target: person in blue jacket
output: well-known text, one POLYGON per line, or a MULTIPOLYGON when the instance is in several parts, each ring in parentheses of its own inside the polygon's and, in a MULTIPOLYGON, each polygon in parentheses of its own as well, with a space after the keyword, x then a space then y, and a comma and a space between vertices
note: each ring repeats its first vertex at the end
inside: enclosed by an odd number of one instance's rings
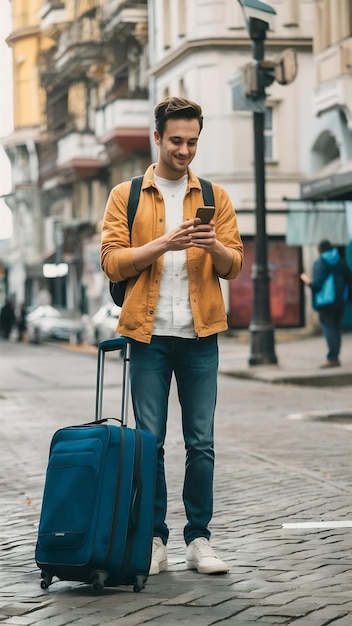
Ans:
POLYGON ((313 265, 313 271, 312 280, 307 274, 303 273, 299 276, 303 282, 311 288, 312 294, 312 307, 317 310, 321 327, 328 349, 326 359, 322 363, 320 367, 324 368, 340 366, 341 364, 339 357, 341 347, 342 335, 342 323, 345 303, 352 293, 348 294, 348 289, 351 289, 351 273, 347 265, 341 257, 337 248, 333 246, 329 240, 322 240, 318 246, 319 256, 313 265), (329 298, 330 302, 321 301, 322 290, 331 273, 333 278, 332 284, 332 288, 329 298))

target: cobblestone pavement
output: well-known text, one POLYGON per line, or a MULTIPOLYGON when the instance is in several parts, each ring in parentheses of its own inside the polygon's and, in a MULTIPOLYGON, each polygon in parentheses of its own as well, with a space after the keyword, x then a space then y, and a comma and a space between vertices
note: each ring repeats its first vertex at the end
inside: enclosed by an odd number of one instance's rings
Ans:
MULTIPOLYGON (((1 507, 0 624, 21 626, 45 624, 49 626, 72 624, 86 626, 186 625, 203 626, 223 624, 236 626, 290 624, 297 626, 352 626, 352 404, 352 335, 346 334, 343 341, 342 367, 327 371, 317 369, 324 356, 323 338, 281 338, 276 345, 279 365, 247 367, 249 346, 238 337, 222 337, 220 343, 219 396, 216 423, 215 513, 211 528, 213 546, 230 565, 229 575, 203 576, 185 569, 182 533, 184 518, 181 500, 183 459, 184 454, 176 392, 172 388, 166 456, 169 491, 169 571, 148 579, 145 590, 137 594, 128 588, 106 589, 97 596, 89 586, 76 583, 56 582, 46 591, 41 590, 34 552, 44 478, 50 439, 56 428, 93 419, 96 366, 95 351, 63 349, 59 346, 39 346, 0 342, 0 451, 1 457, 0 500, 1 507)), ((121 389, 121 361, 114 355, 108 355, 103 415, 115 415, 121 389)))

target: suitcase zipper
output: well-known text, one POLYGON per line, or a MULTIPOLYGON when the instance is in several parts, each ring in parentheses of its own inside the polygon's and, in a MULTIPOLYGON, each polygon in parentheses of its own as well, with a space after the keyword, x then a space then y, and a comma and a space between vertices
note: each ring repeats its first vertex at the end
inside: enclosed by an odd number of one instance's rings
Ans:
POLYGON ((142 436, 137 428, 134 432, 135 436, 135 452, 133 474, 131 500, 129 522, 127 531, 125 552, 121 568, 122 576, 127 569, 131 556, 133 545, 133 539, 134 531, 138 523, 140 510, 142 491, 141 469, 142 461, 142 436))
MULTIPOLYGON (((115 495, 114 509, 113 514, 110 533, 108 553, 106 559, 106 567, 109 564, 111 557, 116 532, 115 528, 118 508, 118 504, 120 497, 122 477, 123 460, 124 456, 125 440, 125 435, 124 428, 123 425, 120 429, 120 453, 118 469, 118 480, 115 495)), ((105 568, 108 569, 108 567, 105 568)))

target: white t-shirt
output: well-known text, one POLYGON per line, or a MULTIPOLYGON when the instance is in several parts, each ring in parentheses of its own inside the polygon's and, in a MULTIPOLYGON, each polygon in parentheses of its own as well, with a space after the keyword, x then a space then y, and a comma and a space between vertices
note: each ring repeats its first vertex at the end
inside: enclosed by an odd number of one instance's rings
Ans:
MULTIPOLYGON (((153 335, 164 336, 173 336, 185 338, 195 338, 194 323, 190 304, 187 265, 186 250, 165 252, 161 277, 160 290, 153 329, 153 335)), ((155 181, 163 196, 166 216, 166 233, 172 230, 183 221, 183 200, 187 188, 188 178, 187 174, 177 181, 165 179, 155 175, 155 181)))

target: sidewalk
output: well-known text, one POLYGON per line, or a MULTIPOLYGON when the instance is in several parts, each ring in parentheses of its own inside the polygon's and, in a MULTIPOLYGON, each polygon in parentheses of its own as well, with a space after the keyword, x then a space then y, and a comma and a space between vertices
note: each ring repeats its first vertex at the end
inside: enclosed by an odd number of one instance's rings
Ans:
MULTIPOLYGON (((326 349, 322 337, 297 338, 276 336, 277 365, 249 367, 249 345, 243 337, 221 336, 219 388, 216 422, 216 470, 214 488, 214 516, 211 526, 213 546, 230 566, 229 575, 203 576, 185 569, 185 549, 182 538, 184 519, 181 500, 184 454, 176 391, 171 392, 166 460, 169 491, 169 571, 148 579, 145 590, 138 594, 127 588, 107 589, 100 595, 94 594, 89 586, 57 581, 46 591, 40 589, 39 571, 34 562, 34 551, 49 441, 56 428, 93 413, 96 364, 95 353, 49 345, 41 347, 0 342, 0 450, 2 471, 0 477, 0 626, 63 626, 70 624, 81 626, 190 626, 274 626, 278 625, 311 626, 352 626, 352 393, 346 377, 352 375, 352 334, 343 337, 342 367, 323 371, 318 368, 326 349)), ((118 358, 107 369, 106 407, 115 407, 122 365, 118 358)))
MULTIPOLYGON (((320 369, 319 365, 325 358, 326 349, 324 340, 321 335, 308 335, 299 330, 289 331, 276 331, 274 339, 277 364, 249 366, 250 350, 250 332, 232 333, 224 333, 219 335, 219 373, 239 378, 249 379, 279 384, 286 383, 310 386, 330 385, 334 386, 345 385, 352 385, 352 332, 344 333, 342 342, 341 361, 341 367, 326 369, 320 369)), ((66 343, 58 344, 63 349, 97 355, 97 348, 89 344, 78 345, 66 343)))
POLYGON ((263 365, 249 366, 248 362, 250 354, 250 336, 248 332, 241 336, 240 342, 234 350, 235 337, 220 335, 220 372, 231 376, 256 380, 260 380, 276 384, 283 383, 311 386, 338 385, 352 385, 352 333, 344 333, 342 342, 341 361, 341 367, 325 369, 320 369, 319 365, 325 358, 326 349, 324 340, 321 335, 307 336, 293 330, 286 332, 277 331, 275 335, 275 352, 278 363, 274 365, 263 365))

